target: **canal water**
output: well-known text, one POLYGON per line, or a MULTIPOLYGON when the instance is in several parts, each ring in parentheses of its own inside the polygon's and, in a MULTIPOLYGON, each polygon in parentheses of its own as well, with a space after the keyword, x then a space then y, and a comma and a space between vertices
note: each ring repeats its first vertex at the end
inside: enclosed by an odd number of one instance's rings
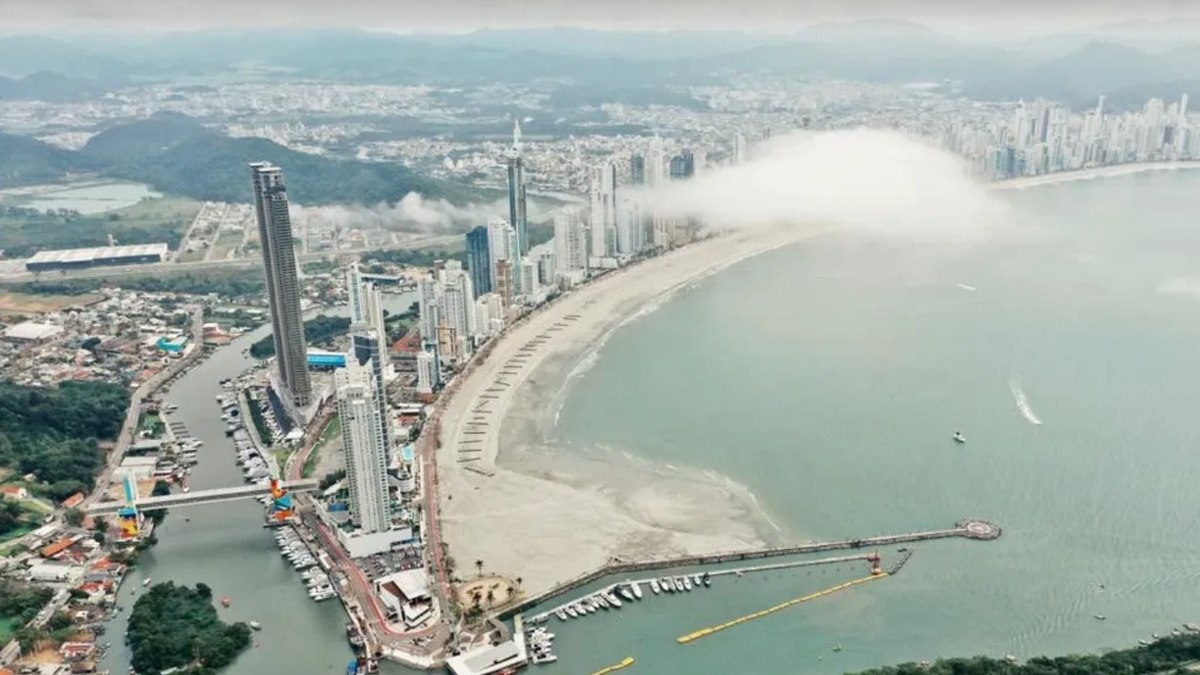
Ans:
MULTIPOLYGON (((230 608, 218 608, 223 621, 259 621, 264 628, 253 635, 255 643, 226 672, 230 675, 298 674, 341 675, 354 655, 345 637, 345 614, 336 600, 316 604, 308 597, 299 576, 281 556, 270 532, 262 527, 264 510, 256 501, 250 500, 174 509, 157 530, 158 544, 143 554, 120 594, 120 604, 125 608, 109 622, 106 638, 114 645, 100 666, 117 675, 129 671, 130 653, 123 641, 127 616, 142 587, 143 578, 192 585, 203 582, 212 588, 215 597, 230 596, 230 608)), ((180 407, 170 418, 184 423, 192 435, 204 441, 191 476, 191 486, 197 490, 244 484, 215 397, 224 392, 218 381, 238 374, 255 363, 243 350, 270 331, 266 325, 217 350, 177 381, 164 398, 180 407)), ((386 309, 393 313, 405 311, 415 298, 412 294, 384 295, 386 309)), ((386 663, 380 671, 389 674, 412 672, 386 663)), ((318 310, 327 315, 347 315, 347 307, 318 310)))
POLYGON ((832 234, 767 254, 700 283, 612 336, 593 367, 573 384, 554 434, 569 452, 635 456, 667 464, 718 472, 748 487, 788 540, 837 539, 949 526, 962 517, 984 517, 1004 526, 1003 538, 990 542, 951 540, 920 544, 902 574, 780 612, 683 647, 674 638, 860 575, 861 569, 785 571, 737 581, 564 623, 551 619, 559 661, 540 673, 586 673, 633 655, 637 672, 724 675, 834 673, 943 656, 1060 654, 1125 647, 1200 618, 1200 556, 1199 423, 1194 410, 1200 387, 1200 233, 1194 214, 1200 171, 1180 171, 1070 183, 996 195, 1012 207, 1012 222, 985 245, 923 244, 832 234), (950 437, 961 428, 969 441, 960 447, 950 437))

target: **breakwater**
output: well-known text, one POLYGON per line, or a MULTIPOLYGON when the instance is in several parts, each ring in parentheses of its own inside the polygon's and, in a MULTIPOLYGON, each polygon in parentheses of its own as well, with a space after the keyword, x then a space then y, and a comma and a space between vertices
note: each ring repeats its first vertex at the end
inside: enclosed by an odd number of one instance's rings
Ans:
POLYGON ((829 551, 884 546, 948 538, 962 538, 974 540, 992 540, 1001 536, 1002 531, 999 526, 983 519, 966 519, 959 522, 952 528, 843 540, 702 555, 696 555, 641 562, 614 560, 608 564, 570 580, 503 610, 499 614, 500 619, 506 619, 554 598, 607 576, 662 569, 714 564, 829 551))

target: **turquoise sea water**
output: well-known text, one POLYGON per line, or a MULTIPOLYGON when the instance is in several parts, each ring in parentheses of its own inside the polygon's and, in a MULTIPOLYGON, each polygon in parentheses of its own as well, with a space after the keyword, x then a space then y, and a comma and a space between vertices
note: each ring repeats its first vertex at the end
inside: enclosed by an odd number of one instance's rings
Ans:
POLYGON ((748 486, 789 540, 830 539, 945 527, 966 516, 986 517, 1004 527, 1003 539, 988 543, 949 541, 921 545, 902 575, 791 609, 685 647, 675 644, 676 636, 860 575, 861 569, 775 573, 568 623, 552 622, 560 661, 543 672, 586 672, 634 655, 639 673, 826 673, 950 655, 1039 655, 1127 646, 1186 621, 1200 621, 1200 522, 1200 416, 1200 229, 1193 214, 1200 172, 1133 175, 998 194, 1013 209, 1009 224, 984 245, 918 244, 835 233, 765 255, 704 281, 611 337, 596 366, 574 383, 555 432, 572 451, 601 444, 662 462, 719 471, 748 486), (949 439, 957 428, 969 437, 964 447, 949 439))

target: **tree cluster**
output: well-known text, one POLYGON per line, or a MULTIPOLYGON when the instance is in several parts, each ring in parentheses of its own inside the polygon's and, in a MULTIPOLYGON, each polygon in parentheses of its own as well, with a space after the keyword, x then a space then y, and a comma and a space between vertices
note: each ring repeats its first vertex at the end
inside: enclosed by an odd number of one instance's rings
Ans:
POLYGON ((97 439, 112 440, 119 434, 130 399, 129 391, 119 385, 90 381, 65 382, 53 389, 21 386, 8 382, 0 382, 0 466, 13 468, 22 473, 34 473, 45 485, 38 489, 51 498, 62 499, 77 491, 90 489, 103 463, 103 456, 97 445, 97 439))
POLYGON ((139 673, 154 675, 171 668, 194 667, 197 672, 211 672, 228 665, 251 644, 250 628, 244 623, 225 624, 221 622, 213 605, 211 588, 201 583, 192 588, 168 582, 156 584, 138 598, 129 617, 126 641, 132 649, 131 665, 139 673))
POLYGON ((929 665, 909 663, 864 671, 858 675, 1116 675, 1144 675, 1179 672, 1185 664, 1200 659, 1200 634, 1189 633, 1160 639, 1147 646, 1109 652, 1102 655, 1073 655, 1057 657, 1036 657, 1024 663, 1011 663, 1005 660, 982 657, 943 659, 929 665))
MULTIPOLYGON (((304 322, 305 343, 310 344, 323 344, 344 333, 350 328, 350 318, 320 315, 304 322)), ((275 351, 273 336, 270 334, 253 343, 249 349, 250 356, 263 360, 274 355, 275 351)))

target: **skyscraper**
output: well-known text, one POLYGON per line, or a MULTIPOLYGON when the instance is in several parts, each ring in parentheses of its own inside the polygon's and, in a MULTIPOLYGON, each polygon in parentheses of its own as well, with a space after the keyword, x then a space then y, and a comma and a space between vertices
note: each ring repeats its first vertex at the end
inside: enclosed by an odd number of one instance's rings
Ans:
POLYGON ((577 210, 568 208, 557 212, 554 217, 554 246, 557 271, 563 273, 587 269, 587 243, 583 227, 577 210))
POLYGON ((644 185, 646 182, 646 161, 644 156, 635 152, 630 158, 630 183, 635 186, 644 185))
POLYGON ((298 274, 288 207, 288 199, 281 169, 266 162, 250 164, 260 242, 263 258, 277 364, 281 381, 292 404, 298 407, 307 406, 311 398, 311 385, 307 369, 307 353, 303 330, 298 274))
POLYGON ((440 304, 438 295, 439 285, 435 279, 430 276, 420 278, 417 282, 418 290, 418 326, 423 345, 435 344, 437 340, 437 327, 439 322, 440 304))
POLYGON ((731 163, 734 165, 741 165, 745 163, 747 154, 747 149, 745 136, 740 131, 734 134, 731 163))
POLYGON ((391 528, 387 470, 387 447, 374 382, 369 370, 352 358, 347 360, 347 366, 335 372, 336 395, 346 466, 346 481, 349 489, 351 521, 366 533, 382 532, 391 528))
POLYGON ((504 261, 511 261, 515 244, 515 237, 513 229, 510 224, 501 219, 495 219, 488 223, 488 239, 490 286, 494 292, 497 287, 497 262, 504 261))
POLYGON ((593 174, 591 190, 591 256, 599 258, 609 256, 615 253, 616 243, 616 167, 610 162, 596 168, 593 174))
POLYGON ((664 175, 664 152, 662 139, 656 134, 652 141, 646 164, 646 184, 650 187, 654 188, 658 187, 662 184, 664 175))
POLYGON ((381 346, 378 357, 380 370, 385 380, 393 380, 394 374, 387 349, 388 340, 383 308, 382 292, 373 284, 363 279, 357 263, 353 263, 346 271, 346 280, 350 303, 352 329, 369 328, 377 335, 381 346))
POLYGON ((528 252, 526 199, 526 189, 523 160, 521 152, 521 134, 519 122, 514 119, 513 143, 508 153, 507 160, 508 176, 509 220, 516 233, 516 247, 512 257, 516 262, 528 252))
POLYGON ((680 180, 689 178, 695 175, 695 158, 691 150, 687 149, 683 149, 680 154, 675 156, 670 160, 669 171, 671 180, 680 180))
POLYGON ((388 401, 385 377, 386 340, 381 340, 375 329, 363 326, 351 335, 351 355, 354 361, 369 371, 375 392, 374 398, 380 414, 385 452, 390 453, 392 445, 392 436, 390 408, 388 401))
POLYGON ((466 251, 468 268, 472 284, 476 293, 480 295, 491 292, 493 271, 491 261, 488 227, 480 225, 466 233, 466 251))

